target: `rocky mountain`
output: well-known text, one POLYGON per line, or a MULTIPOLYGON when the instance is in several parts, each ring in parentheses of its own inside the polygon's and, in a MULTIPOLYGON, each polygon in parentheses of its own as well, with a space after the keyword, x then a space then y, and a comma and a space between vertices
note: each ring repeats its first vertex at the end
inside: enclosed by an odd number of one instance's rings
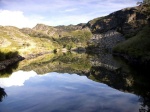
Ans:
POLYGON ((34 27, 31 29, 33 30, 47 35, 54 38, 57 38, 66 36, 71 35, 70 33, 77 30, 86 30, 84 29, 88 30, 88 28, 82 28, 86 25, 83 23, 81 23, 76 25, 72 25, 64 26, 66 25, 54 26, 50 26, 42 24, 38 24, 34 27))
POLYGON ((145 13, 144 13, 147 9, 145 7, 141 6, 136 6, 138 7, 127 8, 114 12, 108 15, 109 16, 101 17, 97 18, 90 21, 85 25, 88 26, 92 32, 93 33, 101 33, 106 32, 110 30, 116 30, 121 33, 123 34, 132 33, 139 31, 144 25, 148 23, 148 15, 145 13))
POLYGON ((42 24, 37 24, 36 26, 32 28, 32 30, 45 34, 51 37, 59 37, 59 34, 58 29, 57 29, 54 27, 42 24))

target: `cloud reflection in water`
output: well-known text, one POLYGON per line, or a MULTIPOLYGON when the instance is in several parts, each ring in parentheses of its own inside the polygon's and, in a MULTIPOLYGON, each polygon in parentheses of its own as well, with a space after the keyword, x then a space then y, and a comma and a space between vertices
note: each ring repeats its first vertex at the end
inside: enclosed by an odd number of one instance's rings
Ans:
POLYGON ((0 86, 4 87, 17 86, 23 86, 25 81, 32 77, 33 77, 37 75, 36 72, 32 71, 26 72, 22 71, 18 71, 18 72, 11 73, 13 74, 9 77, 5 78, 0 78, 0 86))
POLYGON ((1 83, 5 88, 6 86, 6 90, 9 96, 5 100, 5 101, 0 104, 0 111, 5 112, 5 111, 22 112, 54 112, 52 111, 59 112, 72 112, 70 111, 79 112, 101 112, 99 111, 106 112, 137 112, 139 108, 138 96, 132 94, 121 92, 112 88, 111 88, 104 84, 95 82, 91 80, 84 76, 79 76, 75 74, 70 74, 64 73, 66 74, 54 73, 50 73, 43 75, 38 75, 33 71, 28 72, 18 71, 20 72, 13 73, 11 77, 2 81, 5 83, 1 83), (19 80, 20 77, 26 75, 26 77, 22 78, 19 83, 15 83, 17 82, 11 80, 19 80), (19 86, 14 86, 14 85, 18 85, 19 86), (11 83, 8 81, 12 81, 11 83))

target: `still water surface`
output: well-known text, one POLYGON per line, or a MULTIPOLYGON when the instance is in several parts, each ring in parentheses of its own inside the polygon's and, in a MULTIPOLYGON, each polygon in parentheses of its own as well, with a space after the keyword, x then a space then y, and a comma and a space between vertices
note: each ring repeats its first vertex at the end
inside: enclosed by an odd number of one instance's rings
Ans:
POLYGON ((88 79, 86 76, 79 76, 75 74, 66 74, 68 73, 62 74, 53 72, 42 75, 38 75, 33 71, 27 72, 19 71, 14 73, 13 73, 10 78, 6 78, 0 79, 1 85, 1 86, 5 88, 5 90, 8 95, 5 99, 0 105, 0 111, 3 112, 73 112, 71 111, 78 112, 100 112, 98 111, 107 112, 130 112, 132 109, 132 112, 137 112, 139 108, 140 105, 138 101, 139 97, 133 94, 121 92, 106 85, 101 83, 98 83, 88 79))
POLYGON ((143 76, 147 75, 143 72, 138 72, 138 70, 134 70, 131 72, 126 64, 118 63, 113 59, 111 55, 107 54, 100 55, 96 56, 92 56, 85 54, 66 54, 58 55, 49 55, 41 57, 37 59, 29 60, 25 60, 19 63, 15 69, 10 70, 14 73, 2 73, 0 79, 0 112, 148 112, 150 105, 149 95, 150 91, 149 87, 149 78, 144 78, 143 76), (142 75, 136 73, 142 73, 142 75))

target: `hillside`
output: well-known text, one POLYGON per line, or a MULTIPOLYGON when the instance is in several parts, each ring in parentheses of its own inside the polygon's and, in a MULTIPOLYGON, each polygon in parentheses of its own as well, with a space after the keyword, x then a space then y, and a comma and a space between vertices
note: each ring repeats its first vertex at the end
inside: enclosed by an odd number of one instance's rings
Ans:
MULTIPOLYGON (((113 54, 123 57, 129 61, 130 63, 139 65, 149 65, 150 63, 150 48, 150 39, 149 35, 150 27, 149 28, 150 22, 150 5, 148 4, 142 4, 142 5, 135 7, 123 9, 110 14, 110 15, 104 17, 100 17, 92 20, 87 23, 86 26, 88 26, 93 34, 96 36, 96 43, 98 40, 98 44, 95 44, 91 47, 89 48, 92 49, 101 48, 101 45, 104 49, 108 49, 109 48, 108 45, 113 43, 113 42, 118 35, 117 36, 113 35, 112 37, 112 31, 114 32, 115 31, 119 33, 120 33, 120 35, 118 39, 122 36, 126 38, 124 40, 119 42, 119 45, 117 41, 113 44, 111 48, 113 49, 113 54), (111 33, 107 33, 107 32, 111 32, 111 33)), ((97 50, 93 51, 96 52, 97 52, 97 50)))
POLYGON ((33 37, 21 32, 20 29, 16 28, 17 27, 7 26, 1 26, 0 29, 1 32, 0 33, 1 40, 0 41, 0 47, 1 45, 0 51, 6 53, 4 52, 13 51, 15 52, 16 50, 20 55, 25 57, 29 55, 30 54, 36 54, 41 52, 45 52, 51 50, 53 50, 54 47, 52 42, 50 40, 41 38, 37 38, 33 37))
POLYGON ((146 8, 142 6, 138 6, 136 7, 126 8, 112 13, 108 15, 103 17, 99 17, 92 20, 87 23, 84 27, 89 27, 93 35, 92 39, 89 43, 89 45, 87 48, 88 51, 95 53, 100 52, 103 50, 107 51, 112 52, 113 47, 114 47, 119 43, 124 41, 128 38, 133 36, 143 28, 148 22, 147 17, 148 19, 148 14, 145 13, 146 9, 146 8))
POLYGON ((129 34, 125 35, 127 39, 125 42, 118 44, 115 48, 114 46, 113 53, 115 55, 120 56, 126 59, 132 64, 138 66, 136 65, 141 66, 145 68, 148 68, 150 65, 150 34, 149 36, 150 28, 150 4, 145 4, 147 5, 143 5, 142 8, 141 12, 147 16, 145 19, 146 21, 147 19, 147 24, 145 24, 142 28, 139 24, 140 31, 138 32, 134 32, 134 36, 133 34, 129 34))
POLYGON ((113 51, 115 56, 116 55, 121 56, 128 60, 132 63, 136 65, 142 65, 140 64, 149 65, 150 63, 150 36, 149 34, 150 28, 149 26, 145 26, 142 30, 133 37, 132 37, 124 42, 119 44, 115 47, 114 47, 113 51))
POLYGON ((59 26, 54 27, 42 24, 38 24, 32 29, 27 28, 21 29, 21 33, 22 32, 29 35, 33 37, 44 38, 48 39, 52 42, 53 42, 55 49, 64 49, 64 48, 69 50, 78 48, 79 47, 85 47, 87 46, 87 42, 92 36, 92 34, 88 28, 83 28, 84 24, 73 25, 63 26, 65 25, 59 26))

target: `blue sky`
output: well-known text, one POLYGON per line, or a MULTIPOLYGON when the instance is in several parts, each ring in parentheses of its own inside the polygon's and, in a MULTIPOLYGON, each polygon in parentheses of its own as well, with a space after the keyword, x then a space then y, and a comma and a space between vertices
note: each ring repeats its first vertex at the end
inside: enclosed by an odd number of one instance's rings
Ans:
POLYGON ((76 24, 81 23, 85 23, 94 18, 103 16, 107 15, 112 12, 119 10, 123 8, 135 6, 138 1, 143 1, 141 0, 0 0, 0 25, 6 26, 5 25, 15 26, 20 28, 25 27, 30 27, 30 28, 34 27, 37 23, 41 23, 46 24, 51 26, 62 25, 76 24))

